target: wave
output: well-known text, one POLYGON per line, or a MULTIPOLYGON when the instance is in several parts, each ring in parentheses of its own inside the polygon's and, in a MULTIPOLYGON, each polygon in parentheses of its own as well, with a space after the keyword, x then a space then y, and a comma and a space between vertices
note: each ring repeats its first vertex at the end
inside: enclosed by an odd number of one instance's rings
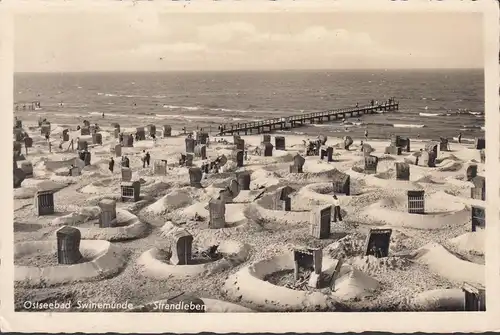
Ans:
POLYGON ((432 117, 437 116, 444 116, 448 114, 438 113, 419 113, 420 116, 432 117))
POLYGON ((475 125, 463 125, 460 127, 467 129, 479 129, 483 128, 483 126, 475 125))
POLYGON ((484 126, 463 126, 459 129, 462 131, 467 132, 472 132, 478 130, 486 131, 484 126))
POLYGON ((169 114, 156 114, 155 118, 160 119, 171 118, 176 119, 197 120, 222 120, 243 121, 248 122, 255 121, 259 121, 257 120, 247 120, 242 118, 232 117, 215 116, 199 115, 185 115, 173 114, 175 115, 169 114))
POLYGON ((393 124, 393 127, 398 128, 424 128, 425 126, 426 125, 412 124, 393 124))
MULTIPOLYGON (((144 95, 123 94, 112 93, 108 93, 98 92, 97 94, 98 96, 113 97, 118 97, 137 98, 150 98, 150 96, 144 95)), ((155 97, 154 95, 153 97, 155 97)))
POLYGON ((172 109, 182 109, 194 111, 196 110, 200 110, 201 108, 197 106, 186 106, 168 105, 163 105, 163 108, 174 110, 172 109))

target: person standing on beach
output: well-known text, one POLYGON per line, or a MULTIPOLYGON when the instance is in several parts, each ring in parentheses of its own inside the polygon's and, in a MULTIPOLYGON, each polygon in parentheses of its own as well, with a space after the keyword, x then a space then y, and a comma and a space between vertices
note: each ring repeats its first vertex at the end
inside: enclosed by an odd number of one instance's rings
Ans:
POLYGON ((365 140, 368 140, 368 132, 366 129, 364 133, 365 140))
POLYGON ((461 131, 458 136, 458 143, 461 143, 462 135, 461 131))
POLYGON ((114 160, 111 156, 111 158, 109 162, 109 169, 112 173, 114 169, 114 164, 115 164, 114 160))
POLYGON ((143 168, 147 167, 146 166, 146 153, 144 149, 143 151, 143 158, 142 156, 143 168))
POLYGON ((341 223, 342 221, 341 210, 340 205, 340 201, 336 195, 334 193, 333 197, 334 215, 334 222, 337 222, 337 218, 341 223))
POLYGON ((148 151, 147 153, 146 151, 145 160, 148 167, 150 166, 150 161, 151 157, 148 151))
POLYGON ((102 116, 102 118, 105 118, 105 113, 103 111, 102 116))

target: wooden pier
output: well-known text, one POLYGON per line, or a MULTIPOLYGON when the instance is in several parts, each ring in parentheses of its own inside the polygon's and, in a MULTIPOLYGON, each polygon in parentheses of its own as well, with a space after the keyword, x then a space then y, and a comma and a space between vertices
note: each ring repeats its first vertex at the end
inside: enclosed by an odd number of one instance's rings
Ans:
POLYGON ((351 107, 320 112, 309 113, 252 122, 222 125, 222 130, 219 130, 219 135, 230 135, 243 133, 246 135, 255 133, 259 134, 274 131, 299 127, 308 123, 310 124, 328 122, 334 120, 341 120, 348 117, 360 116, 366 114, 372 114, 378 111, 395 111, 399 110, 399 102, 394 102, 374 105, 351 107))

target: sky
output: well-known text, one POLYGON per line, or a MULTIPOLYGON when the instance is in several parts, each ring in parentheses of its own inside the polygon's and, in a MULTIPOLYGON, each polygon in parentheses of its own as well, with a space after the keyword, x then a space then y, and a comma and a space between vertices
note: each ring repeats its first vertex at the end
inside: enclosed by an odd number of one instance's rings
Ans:
POLYGON ((229 70, 331 69, 407 69, 430 68, 483 68, 483 50, 482 17, 480 13, 453 13, 447 12, 405 13, 344 13, 327 12, 309 13, 285 12, 265 13, 162 13, 146 11, 134 13, 90 12, 54 12, 17 14, 15 18, 14 60, 16 72, 144 71, 229 70))

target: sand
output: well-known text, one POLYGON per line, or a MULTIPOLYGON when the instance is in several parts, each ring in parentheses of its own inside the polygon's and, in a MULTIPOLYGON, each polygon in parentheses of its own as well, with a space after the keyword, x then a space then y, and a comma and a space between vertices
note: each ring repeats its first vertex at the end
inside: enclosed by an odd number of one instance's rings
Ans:
MULTIPOLYGON (((84 168, 80 176, 70 177, 65 172, 76 156, 76 152, 67 150, 69 142, 63 143, 61 151, 56 135, 66 127, 52 124, 52 154, 38 130, 29 132, 35 143, 26 158, 33 163, 34 177, 23 181, 21 188, 14 190, 14 226, 16 243, 34 241, 54 241, 55 231, 62 223, 80 228, 86 237, 101 241, 109 240, 120 250, 119 265, 124 267, 105 278, 86 282, 64 278, 65 286, 32 284, 30 288, 16 283, 16 308, 21 308, 23 300, 42 296, 49 300, 61 296, 71 296, 74 300, 98 302, 125 301, 140 306, 184 292, 215 301, 214 306, 226 306, 224 302, 259 311, 336 310, 364 311, 375 310, 431 310, 461 306, 456 295, 465 281, 484 285, 484 235, 482 231, 471 233, 470 206, 482 204, 481 200, 469 200, 471 183, 464 181, 466 168, 471 162, 478 165, 478 174, 484 176, 484 164, 480 163, 479 151, 470 144, 451 143, 452 152, 440 152, 436 168, 410 165, 410 181, 397 181, 394 177, 394 162, 408 160, 426 144, 424 140, 412 141, 412 152, 400 156, 384 155, 384 149, 390 140, 368 140, 379 160, 377 175, 368 175, 357 171, 364 165, 357 138, 349 151, 341 149, 342 138, 328 138, 327 144, 335 147, 334 162, 320 161, 318 157, 306 157, 303 174, 290 173, 288 168, 297 152, 303 153, 305 136, 286 135, 286 151, 274 150, 272 157, 255 156, 250 153, 261 141, 262 135, 242 136, 249 152, 243 168, 237 168, 231 159, 232 137, 211 136, 207 154, 212 159, 223 154, 229 159, 222 174, 208 174, 201 189, 190 187, 188 170, 175 164, 184 149, 184 135, 136 142, 133 148, 122 148, 122 155, 129 157, 134 180, 141 181, 141 200, 136 203, 120 202, 120 158, 115 158, 115 172, 109 172, 107 165, 115 141, 111 127, 102 124, 103 145, 89 145, 92 156, 92 165, 84 168), (294 269, 290 251, 299 246, 323 247, 325 267, 334 264, 340 257, 345 261, 334 289, 294 290, 265 281, 265 276, 286 269, 294 269), (158 255, 157 248, 168 244, 173 232, 183 228, 193 235, 193 249, 216 245, 225 250, 223 258, 208 266, 172 266, 158 255), (310 235, 311 211, 318 207, 332 204, 331 176, 335 169, 351 176, 351 196, 339 195, 345 222, 331 224, 332 235, 327 239, 319 240, 310 235), (227 185, 236 172, 244 170, 252 172, 250 190, 241 191, 231 204, 226 204, 226 228, 208 229, 208 203, 227 185), (99 215, 98 201, 104 198, 117 199, 117 211, 128 226, 141 225, 131 233, 120 231, 127 241, 122 241, 110 232, 102 233, 94 223, 99 215), (364 243, 370 228, 393 228, 389 257, 381 259, 364 255, 364 243), (406 190, 425 190, 427 214, 407 225, 409 214, 405 212, 406 190), (37 217, 33 209, 33 196, 37 189, 55 189, 55 215, 37 217), (275 210, 269 201, 279 186, 292 185, 291 212, 275 210), (153 175, 153 161, 166 158, 168 167, 166 176, 153 175), (141 158, 143 149, 149 151, 152 158, 152 166, 143 168, 141 158), (230 144, 212 142, 224 139, 230 144), (267 264, 263 273, 261 264, 267 264)), ((47 268, 54 267, 49 256, 38 258, 47 268)), ((82 138, 77 131, 70 131, 70 138, 82 138)), ((230 311, 232 306, 212 308, 218 311, 230 311)), ((194 166, 201 166, 201 160, 195 157, 194 166)))

